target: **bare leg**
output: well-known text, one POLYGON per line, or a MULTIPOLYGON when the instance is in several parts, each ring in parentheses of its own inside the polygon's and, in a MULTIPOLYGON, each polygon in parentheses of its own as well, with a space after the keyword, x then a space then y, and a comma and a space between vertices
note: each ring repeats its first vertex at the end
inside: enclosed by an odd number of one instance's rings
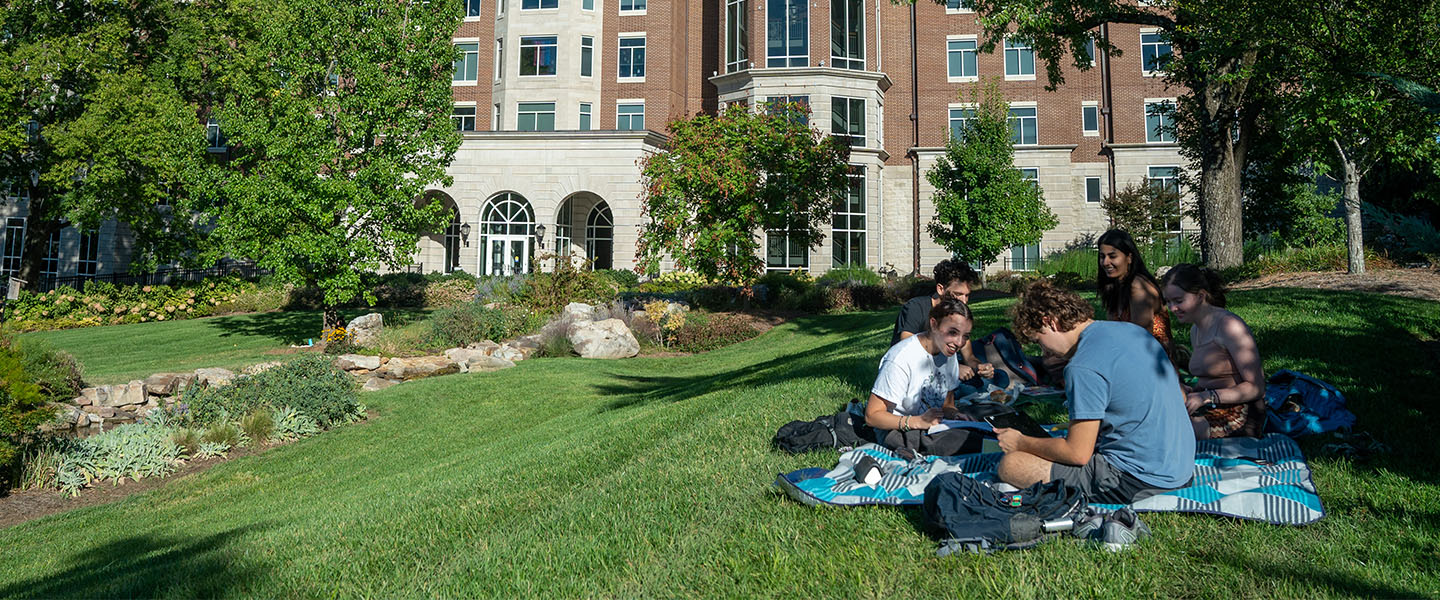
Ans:
POLYGON ((1191 419, 1193 429, 1197 440, 1202 440, 1209 439, 1209 422, 1203 417, 1197 417, 1191 419))
POLYGON ((1002 481, 1018 488, 1025 488, 1037 483, 1048 482, 1052 466, 1051 462, 1028 453, 1018 451, 1007 453, 1001 460, 997 469, 997 475, 1002 481))

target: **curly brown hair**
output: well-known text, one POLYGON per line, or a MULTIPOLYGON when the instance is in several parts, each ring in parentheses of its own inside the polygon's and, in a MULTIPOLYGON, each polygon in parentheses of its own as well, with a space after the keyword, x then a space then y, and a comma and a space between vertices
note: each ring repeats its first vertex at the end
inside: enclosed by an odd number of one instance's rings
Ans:
POLYGON ((1094 307, 1073 291, 1057 286, 1046 280, 1040 280, 1026 287, 1021 293, 1019 302, 1011 308, 1010 313, 1016 333, 1024 338, 1033 339, 1038 333, 1042 325, 1042 317, 1050 317, 1055 319, 1059 331, 1069 331, 1078 324, 1094 318, 1094 307))

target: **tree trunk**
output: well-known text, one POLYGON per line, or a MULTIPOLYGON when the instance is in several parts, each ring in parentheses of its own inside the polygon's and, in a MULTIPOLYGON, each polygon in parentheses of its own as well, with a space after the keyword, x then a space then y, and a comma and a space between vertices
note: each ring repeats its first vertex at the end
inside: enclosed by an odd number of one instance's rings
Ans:
POLYGON ((1332 142, 1335 146, 1343 169, 1343 194, 1344 216, 1347 232, 1347 243, 1348 273, 1354 275, 1359 275, 1365 273, 1365 263, 1363 245, 1362 217, 1359 190, 1361 177, 1359 168, 1353 155, 1345 152, 1343 147, 1338 140, 1332 138, 1332 142))
POLYGON ((1217 269, 1239 266, 1243 261, 1241 165, 1229 151, 1212 154, 1214 164, 1202 165, 1200 191, 1202 207, 1202 253, 1207 267, 1217 269))
POLYGON ((322 310, 322 332, 328 332, 334 329, 344 327, 345 323, 341 318, 338 307, 326 305, 322 310))
POLYGON ((43 270, 43 264, 49 250, 48 245, 51 234, 63 228, 64 224, 58 219, 49 217, 45 214, 43 201, 38 201, 32 196, 29 206, 31 212, 27 215, 21 263, 15 277, 26 281, 26 289, 33 290, 38 289, 43 270))

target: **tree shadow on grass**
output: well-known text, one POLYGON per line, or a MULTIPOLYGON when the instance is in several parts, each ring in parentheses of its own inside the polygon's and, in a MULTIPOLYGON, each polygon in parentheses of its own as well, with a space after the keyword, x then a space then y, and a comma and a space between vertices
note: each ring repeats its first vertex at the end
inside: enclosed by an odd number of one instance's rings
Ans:
MULTIPOLYGON (((277 311, 271 312, 217 317, 209 320, 209 326, 221 330, 220 337, 240 336, 245 337, 263 337, 285 344, 303 343, 307 339, 319 339, 322 326, 321 311, 277 311)), ((341 317, 346 321, 371 312, 381 313, 386 326, 403 325, 423 318, 428 313, 421 309, 347 309, 341 311, 341 317)))
POLYGON ((62 572, 34 577, 0 587, 0 597, 12 598, 101 597, 155 597, 173 595, 184 597, 212 597, 245 593, 258 578, 262 569, 246 558, 237 541, 250 533, 267 528, 262 525, 251 525, 197 538, 172 537, 147 534, 128 536, 87 552, 85 558, 62 572))

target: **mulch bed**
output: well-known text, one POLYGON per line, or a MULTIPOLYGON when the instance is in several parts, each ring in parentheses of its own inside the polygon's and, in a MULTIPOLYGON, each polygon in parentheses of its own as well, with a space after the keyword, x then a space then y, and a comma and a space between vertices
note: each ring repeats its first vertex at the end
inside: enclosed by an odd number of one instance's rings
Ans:
POLYGON ((1382 269, 1369 270, 1363 275, 1353 275, 1343 272, 1309 272, 1276 274, 1236 283, 1231 288, 1237 290, 1258 289, 1276 287, 1284 287, 1373 292, 1436 301, 1440 301, 1440 271, 1424 268, 1382 269))

